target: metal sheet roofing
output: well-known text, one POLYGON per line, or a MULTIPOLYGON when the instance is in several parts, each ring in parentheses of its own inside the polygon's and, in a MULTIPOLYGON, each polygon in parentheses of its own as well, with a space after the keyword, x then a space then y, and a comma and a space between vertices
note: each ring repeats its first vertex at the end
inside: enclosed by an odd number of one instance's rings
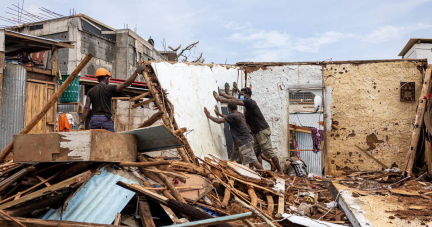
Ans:
POLYGON ((102 167, 100 175, 95 175, 74 195, 70 201, 61 208, 51 210, 40 219, 73 221, 93 223, 104 224, 110 224, 114 221, 116 214, 122 210, 133 197, 135 193, 116 185, 119 180, 131 184, 140 184, 140 180, 131 173, 124 170, 117 170, 107 167, 102 167))

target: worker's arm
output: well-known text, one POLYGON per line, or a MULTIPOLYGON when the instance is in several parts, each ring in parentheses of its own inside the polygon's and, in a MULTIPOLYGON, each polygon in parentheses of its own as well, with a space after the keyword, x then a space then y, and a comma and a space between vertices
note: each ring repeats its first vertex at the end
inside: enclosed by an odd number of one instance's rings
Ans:
POLYGON ((124 82, 118 85, 117 84, 116 91, 118 93, 125 88, 131 85, 135 80, 138 74, 142 74, 145 68, 145 65, 139 65, 136 69, 134 73, 124 82))
POLYGON ((226 122, 225 118, 217 118, 210 115, 209 111, 205 108, 204 107, 204 112, 208 119, 212 120, 214 122, 219 124, 223 123, 227 123, 226 122))
POLYGON ((83 113, 81 117, 81 122, 83 123, 86 119, 89 113, 90 109, 91 101, 89 96, 87 96, 86 101, 85 107, 84 108, 83 113))
POLYGON ((215 97, 216 95, 216 100, 222 103, 228 103, 232 101, 234 101, 238 104, 237 105, 245 106, 244 105, 243 101, 237 98, 236 98, 233 96, 228 95, 221 93, 221 96, 225 97, 225 99, 220 98, 220 96, 216 94, 215 97))
POLYGON ((226 115, 220 113, 217 105, 215 105, 215 110, 214 110, 216 115, 220 117, 224 118, 228 115, 226 115))

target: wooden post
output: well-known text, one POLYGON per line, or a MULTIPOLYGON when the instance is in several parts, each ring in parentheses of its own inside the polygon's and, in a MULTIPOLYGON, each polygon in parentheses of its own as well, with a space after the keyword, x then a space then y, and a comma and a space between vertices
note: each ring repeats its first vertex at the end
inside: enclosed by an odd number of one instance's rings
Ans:
POLYGON ((425 108, 426 106, 427 100, 422 97, 426 96, 427 98, 430 91, 431 75, 432 69, 432 65, 429 65, 426 71, 423 84, 421 93, 419 98, 419 102, 417 108, 416 116, 414 125, 414 129, 412 134, 412 138, 410 144, 409 150, 407 153, 404 165, 404 170, 409 175, 411 175, 417 148, 420 135, 421 128, 423 124, 425 108))
POLYGON ((272 216, 274 209, 274 203, 273 196, 270 194, 266 194, 267 204, 267 211, 269 216, 272 216))
MULTIPOLYGON (((165 108, 162 104, 163 104, 163 101, 162 101, 159 93, 153 85, 149 76, 147 72, 145 71, 144 70, 143 75, 145 80, 153 97, 154 97, 156 105, 160 111, 164 112, 165 108)), ((162 117, 164 123, 167 127, 172 128, 172 126, 166 114, 163 114, 162 117)))
POLYGON ((153 220, 149 205, 146 199, 144 198, 140 198, 142 199, 138 202, 139 206, 139 215, 141 219, 141 221, 144 225, 146 227, 155 227, 155 224, 153 220))
POLYGON ((0 30, 0 115, 1 113, 2 93, 3 77, 5 62, 5 35, 4 30, 0 30))
POLYGON ((146 92, 142 94, 135 97, 131 99, 132 102, 136 101, 149 95, 151 95, 151 92, 146 92))
MULTIPOLYGON (((231 197, 231 193, 229 189, 227 188, 225 188, 223 200, 221 204, 222 206, 222 208, 226 209, 227 206, 229 202, 231 197)), ((232 185, 234 184, 234 180, 229 180, 229 184, 232 185)))
POLYGON ((251 203, 252 207, 256 207, 258 202, 258 199, 253 186, 248 185, 248 193, 251 200, 251 203))
MULTIPOLYGON (((91 59, 93 56, 89 53, 80 63, 70 75, 64 82, 57 91, 49 100, 42 110, 41 110, 39 114, 34 117, 27 126, 24 127, 19 134, 26 134, 32 130, 33 128, 57 102, 57 101, 67 88, 69 86, 79 73, 87 64, 91 59)), ((13 147, 13 139, 2 151, 0 154, 0 162, 3 162, 7 155, 12 151, 13 147)))
POLYGON ((58 54, 58 48, 53 45, 52 44, 51 53, 51 60, 50 58, 51 64, 51 69, 52 75, 57 75, 58 78, 60 78, 59 72, 58 63, 57 52, 58 54))
POLYGON ((143 123, 138 127, 140 128, 147 127, 152 125, 157 121, 162 118, 163 112, 160 111, 154 114, 143 123))

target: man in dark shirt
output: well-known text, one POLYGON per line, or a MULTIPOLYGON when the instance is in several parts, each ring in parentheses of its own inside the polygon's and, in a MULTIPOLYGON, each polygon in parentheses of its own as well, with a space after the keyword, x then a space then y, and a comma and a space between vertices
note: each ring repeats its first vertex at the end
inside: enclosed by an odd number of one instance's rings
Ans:
POLYGON ((270 128, 263 115, 260 109, 255 101, 251 99, 252 92, 251 89, 246 87, 246 88, 241 89, 240 95, 240 99, 236 98, 233 96, 226 94, 222 94, 220 95, 227 99, 223 99, 216 95, 217 100, 222 103, 228 103, 234 101, 237 105, 241 105, 245 107, 245 114, 246 122, 249 126, 253 134, 254 140, 254 150, 257 154, 260 147, 263 153, 267 158, 271 159, 277 170, 280 175, 283 175, 279 160, 272 146, 271 137, 271 132, 270 128))
POLYGON ((257 169, 262 169, 262 165, 259 163, 253 150, 253 137, 249 130, 244 117, 243 114, 237 111, 237 104, 234 102, 230 102, 228 105, 228 110, 229 114, 224 116, 223 118, 219 118, 211 116, 208 110, 204 107, 204 111, 207 117, 214 122, 220 124, 225 123, 229 124, 234 143, 235 151, 230 159, 233 160, 237 151, 243 165, 249 164, 250 167, 254 166, 257 169))
POLYGON ((113 123, 111 119, 111 108, 112 98, 115 94, 120 92, 125 88, 131 85, 136 78, 138 74, 142 74, 145 67, 144 65, 140 65, 130 77, 124 82, 118 85, 109 85, 109 82, 111 75, 106 69, 100 68, 97 70, 95 75, 98 80, 99 84, 89 90, 87 94, 86 103, 81 119, 82 122, 84 122, 88 115, 90 110, 90 105, 92 105, 92 112, 89 124, 90 129, 104 129, 113 132, 115 132, 113 123))

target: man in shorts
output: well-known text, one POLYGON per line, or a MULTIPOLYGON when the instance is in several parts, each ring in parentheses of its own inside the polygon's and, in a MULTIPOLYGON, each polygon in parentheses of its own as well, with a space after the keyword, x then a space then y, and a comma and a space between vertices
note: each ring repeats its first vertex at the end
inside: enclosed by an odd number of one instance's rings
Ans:
POLYGON ((227 123, 230 125, 230 128, 233 139, 235 151, 231 157, 232 159, 236 156, 235 154, 237 151, 243 165, 249 164, 250 167, 254 167, 257 169, 262 169, 262 165, 258 162, 257 158, 253 149, 253 137, 249 130, 245 119, 243 114, 237 111, 237 105, 235 101, 228 103, 228 110, 229 114, 221 118, 211 116, 208 110, 204 107, 204 112, 207 118, 218 124, 227 123))
POLYGON ((246 88, 241 89, 240 95, 240 99, 230 95, 221 93, 221 94, 225 99, 220 98, 218 95, 214 95, 218 102, 225 103, 230 103, 234 101, 237 105, 245 106, 245 114, 244 114, 246 121, 250 128, 253 134, 254 140, 254 150, 256 154, 261 147, 262 152, 270 161, 271 159, 277 170, 279 175, 283 175, 279 160, 272 146, 271 136, 271 132, 270 128, 263 115, 260 109, 255 101, 251 99, 252 93, 250 88, 246 87, 246 88))

